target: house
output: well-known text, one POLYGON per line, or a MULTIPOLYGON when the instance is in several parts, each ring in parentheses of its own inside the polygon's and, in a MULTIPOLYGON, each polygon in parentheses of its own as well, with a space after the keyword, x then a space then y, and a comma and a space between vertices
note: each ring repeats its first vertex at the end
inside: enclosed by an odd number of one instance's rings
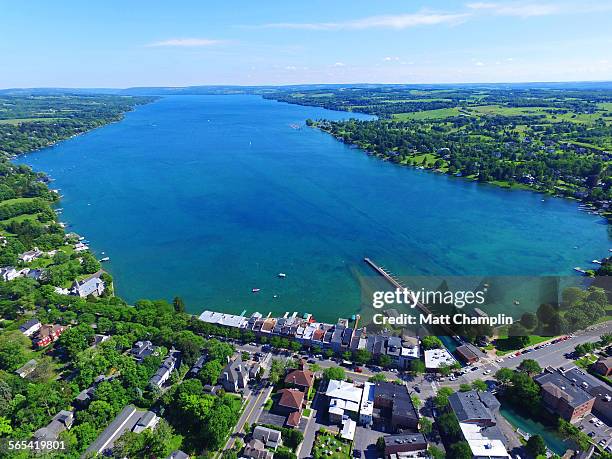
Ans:
POLYGON ((177 451, 173 451, 166 459, 189 459, 190 457, 189 455, 184 452, 180 450, 175 450, 177 451))
POLYGON ((578 385, 595 398, 592 409, 592 413, 607 424, 612 426, 612 389, 608 384, 578 368, 572 368, 564 373, 564 376, 573 383, 578 385))
POLYGON ((273 459, 274 455, 271 451, 266 450, 264 443, 260 440, 253 438, 246 444, 242 454, 242 457, 249 459, 273 459))
POLYGON ((425 360, 425 366, 427 371, 434 372, 438 371, 443 366, 449 367, 454 365, 458 363, 457 361, 447 349, 442 349, 438 348, 436 349, 425 350, 424 354, 425 360))
POLYGON ((345 416, 358 419, 359 408, 363 394, 363 389, 358 387, 351 383, 337 380, 329 380, 325 394, 329 401, 328 410, 330 422, 340 424, 345 416))
POLYGON ((39 348, 45 347, 58 339, 61 334, 65 331, 65 327, 58 325, 42 325, 33 341, 34 345, 35 345, 39 348))
POLYGON ((552 372, 550 373, 544 373, 534 378, 536 382, 541 388, 543 402, 545 407, 553 413, 572 423, 576 422, 586 415, 590 413, 594 405, 595 397, 583 389, 579 384, 572 381, 562 374, 558 372, 552 372))
POLYGON ((26 277, 39 281, 44 277, 45 273, 46 272, 42 269, 28 269, 27 274, 26 272, 26 277))
POLYGON ((24 378, 31 374, 35 369, 37 365, 37 361, 34 359, 32 359, 27 362, 21 367, 16 370, 15 371, 16 374, 22 378, 24 378))
POLYGON ((401 457, 427 457, 427 441, 423 434, 419 433, 405 433, 407 434, 392 435, 384 437, 384 449, 385 457, 392 459, 393 454, 396 458, 401 453, 401 457))
POLYGON ((207 356, 205 355, 201 355, 196 361, 189 371, 189 376, 193 377, 197 377, 197 376, 206 362, 207 360, 207 356))
POLYGON ((279 393, 281 396, 278 402, 278 411, 284 414, 288 415, 293 413, 297 411, 301 413, 302 408, 304 403, 304 392, 297 389, 282 389, 279 393))
POLYGON ((138 410, 134 405, 128 405, 123 409, 107 427, 86 450, 84 457, 90 457, 98 455, 109 455, 112 451, 114 443, 122 434, 128 431, 141 431, 147 428, 153 428, 159 419, 151 412, 138 410))
POLYGON ((608 376, 612 375, 612 357, 600 357, 592 366, 592 370, 597 373, 604 376, 608 376))
POLYGON ((0 277, 4 281, 10 281, 23 276, 29 272, 29 268, 26 268, 19 270, 11 266, 7 267, 0 268, 0 277))
POLYGON ((340 431, 340 437, 348 441, 353 441, 355 435, 357 423, 353 419, 347 418, 342 421, 342 428, 340 431))
POLYGON ((239 316, 235 315, 216 312, 206 310, 201 313, 199 317, 199 320, 212 324, 235 328, 246 328, 249 320, 243 316, 239 316))
POLYGON ((263 442, 266 448, 276 450, 279 445, 281 444, 282 438, 281 432, 277 430, 261 426, 256 426, 253 431, 252 438, 259 440, 263 442))
POLYGON ((389 421, 392 428, 396 430, 401 429, 417 429, 419 417, 406 386, 403 384, 397 384, 389 382, 379 382, 375 384, 374 393, 374 408, 378 410, 378 417, 389 421))
POLYGON ((293 370, 287 374, 284 381, 286 385, 297 388, 303 391, 307 394, 313 386, 314 382, 314 374, 309 370, 293 370))
POLYGON ((71 429, 74 419, 74 411, 62 410, 53 417, 51 422, 46 426, 39 429, 34 433, 34 440, 39 442, 46 441, 55 441, 63 431, 71 429))
POLYGON ((178 359, 179 355, 178 351, 171 351, 170 353, 162 363, 155 374, 151 378, 148 385, 156 387, 161 388, 165 382, 169 379, 172 372, 178 365, 178 359))
POLYGON ((468 344, 464 344, 457 347, 455 351, 457 355, 461 360, 470 365, 477 362, 479 359, 478 355, 472 345, 468 344))
POLYGON ((74 251, 77 253, 83 252, 89 250, 89 246, 82 242, 77 242, 74 246, 74 251))
POLYGON ((91 295, 95 297, 101 296, 105 289, 105 284, 101 277, 104 272, 105 271, 101 270, 89 276, 81 281, 75 281, 70 290, 70 294, 85 298, 91 295))
POLYGON ((110 339, 110 337, 109 335, 99 334, 95 334, 94 336, 94 340, 91 347, 95 347, 104 342, 110 339))
POLYGON ((147 357, 153 355, 157 355, 159 349, 151 343, 152 342, 147 340, 145 341, 139 341, 135 343, 134 347, 130 350, 130 354, 135 357, 137 361, 141 362, 147 357))
POLYGON ((36 319, 30 319, 19 327, 19 331, 25 335, 26 336, 30 337, 35 333, 40 330, 40 329, 42 325, 40 321, 36 319))
POLYGON ((505 446, 507 439, 497 425, 497 415, 500 405, 497 399, 489 392, 468 391, 466 392, 456 392, 449 396, 449 403, 459 422, 459 426, 464 440, 468 443, 474 458, 510 458, 505 446))
POLYGON ((44 254, 40 251, 36 246, 34 249, 23 253, 19 255, 19 259, 24 262, 27 263, 31 262, 40 257, 44 254))
POLYGON ((373 416, 375 393, 375 383, 366 382, 364 385, 363 392, 360 404, 359 421, 361 425, 367 426, 371 426, 373 422, 373 416))
POLYGON ((238 392, 246 388, 249 380, 249 371, 245 364, 243 363, 240 355, 239 355, 225 367, 219 379, 219 382, 227 392, 238 392))

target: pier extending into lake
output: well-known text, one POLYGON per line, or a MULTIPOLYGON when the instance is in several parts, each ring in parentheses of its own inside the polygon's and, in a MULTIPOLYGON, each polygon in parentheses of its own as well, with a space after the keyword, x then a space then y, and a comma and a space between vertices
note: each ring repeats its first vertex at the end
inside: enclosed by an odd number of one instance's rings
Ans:
MULTIPOLYGON (((396 288, 402 290, 407 290, 409 295, 416 300, 416 295, 409 289, 402 284, 388 271, 383 267, 377 264, 372 260, 368 257, 364 257, 364 262, 371 267, 383 277, 392 285, 396 288)), ((420 301, 416 301, 415 304, 418 309, 423 313, 428 315, 432 315, 431 310, 420 301)), ((439 325, 450 336, 454 336, 455 334, 452 329, 445 325, 439 325)))

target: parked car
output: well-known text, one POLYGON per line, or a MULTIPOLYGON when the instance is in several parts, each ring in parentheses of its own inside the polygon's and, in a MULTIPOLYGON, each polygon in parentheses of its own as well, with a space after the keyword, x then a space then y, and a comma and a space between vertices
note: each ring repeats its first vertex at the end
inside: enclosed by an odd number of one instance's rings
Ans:
POLYGON ((361 367, 355 367, 354 370, 357 373, 362 373, 363 371, 361 367))

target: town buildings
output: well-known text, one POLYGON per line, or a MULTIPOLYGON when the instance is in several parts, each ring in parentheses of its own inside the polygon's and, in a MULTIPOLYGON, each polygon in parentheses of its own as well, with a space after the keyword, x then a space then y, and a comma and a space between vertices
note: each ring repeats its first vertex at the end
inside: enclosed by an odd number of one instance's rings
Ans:
POLYGON ((410 458, 429 457, 427 453, 428 442, 422 433, 408 433, 406 434, 392 435, 384 437, 384 449, 385 457, 389 459, 410 458))
POLYGON ((229 362, 223 370, 219 380, 219 382, 226 391, 233 392, 239 392, 247 387, 249 379, 249 370, 242 360, 241 356, 239 354, 233 361, 229 362))
POLYGON ((595 397, 589 393, 577 382, 573 381, 560 372, 552 371, 554 372, 546 372, 534 378, 541 388, 542 400, 545 407, 550 411, 560 416, 567 421, 574 423, 586 415, 590 413, 594 405, 595 397))

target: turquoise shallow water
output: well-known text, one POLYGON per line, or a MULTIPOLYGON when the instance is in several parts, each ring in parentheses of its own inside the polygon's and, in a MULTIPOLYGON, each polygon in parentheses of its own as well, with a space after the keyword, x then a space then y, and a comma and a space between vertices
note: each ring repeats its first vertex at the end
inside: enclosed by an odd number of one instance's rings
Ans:
POLYGON ((172 96, 138 108, 124 120, 19 159, 56 179, 52 187, 62 189, 62 220, 72 224, 70 229, 85 235, 98 255, 104 250, 112 259, 105 267, 115 276, 117 291, 127 299, 184 297, 190 312, 212 309, 236 312, 258 310, 262 312, 308 311, 324 321, 359 310, 360 286, 372 273, 362 262, 366 255, 401 275, 514 275, 571 274, 571 268, 607 254, 609 245, 607 226, 600 218, 579 212, 575 203, 527 192, 503 190, 433 173, 396 166, 366 155, 304 125, 306 118, 344 118, 349 114, 279 103, 254 96, 172 96), (288 274, 284 280, 277 277, 279 271, 288 274))

